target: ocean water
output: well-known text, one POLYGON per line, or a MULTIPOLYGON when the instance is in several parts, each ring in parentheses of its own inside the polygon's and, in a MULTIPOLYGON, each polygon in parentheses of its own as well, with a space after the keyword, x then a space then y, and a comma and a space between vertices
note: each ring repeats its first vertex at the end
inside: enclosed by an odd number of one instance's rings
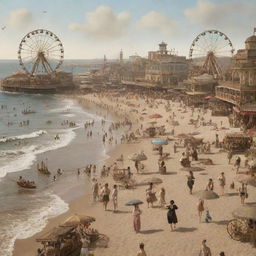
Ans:
MULTIPOLYGON (((84 167, 88 164, 95 164, 108 157, 107 153, 115 145, 105 147, 102 143, 102 131, 101 120, 105 118, 108 120, 106 130, 113 120, 118 120, 115 116, 98 109, 83 109, 73 101, 62 96, 35 94, 10 93, 0 92, 0 226, 0 256, 11 256, 15 240, 29 237, 38 232, 46 225, 49 218, 56 216, 68 210, 68 202, 78 196, 90 190, 88 178, 84 175, 77 176, 77 168, 84 167), (37 185, 37 190, 28 190, 18 187, 16 183, 19 176, 35 181, 37 185), (46 161, 52 176, 41 175, 36 169, 36 164, 42 161, 46 161), (84 126, 84 122, 94 120, 93 137, 88 140, 84 126), (76 127, 71 128, 62 124, 65 119, 76 123, 76 127), (60 167, 64 172, 54 183, 53 176, 60 167), (22 114, 23 109, 30 109, 36 113, 22 114), (24 121, 29 120, 29 125, 21 125, 24 121), (55 140, 56 133, 60 136, 60 140, 55 140), (76 193, 70 193, 71 189, 76 193)), ((0 60, 0 74, 4 69, 5 74, 12 73, 11 70, 15 70, 15 65, 8 63, 3 64, 0 60)), ((116 137, 120 136, 122 131, 116 131, 116 137)))

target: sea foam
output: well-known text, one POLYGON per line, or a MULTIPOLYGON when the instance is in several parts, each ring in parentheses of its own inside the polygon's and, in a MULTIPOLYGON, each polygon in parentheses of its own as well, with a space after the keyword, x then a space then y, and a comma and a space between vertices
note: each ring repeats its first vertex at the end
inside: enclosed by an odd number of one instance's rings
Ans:
POLYGON ((18 218, 13 222, 12 226, 8 226, 8 229, 4 230, 2 228, 0 232, 1 243, 1 247, 0 256, 11 256, 13 251, 14 245, 16 239, 25 239, 32 236, 37 233, 41 231, 48 223, 48 219, 59 215, 65 212, 69 209, 67 202, 66 204, 59 196, 52 194, 48 196, 51 197, 50 198, 46 205, 32 210, 25 221, 18 218))
POLYGON ((47 133, 47 132, 43 130, 39 130, 34 132, 33 132, 29 134, 25 134, 16 136, 12 136, 0 139, 0 143, 12 142, 13 141, 20 140, 29 139, 41 136, 42 135, 47 133))
MULTIPOLYGON (((75 128, 72 129, 64 130, 64 132, 59 134, 61 138, 60 140, 55 140, 51 141, 47 144, 43 145, 33 145, 26 147, 25 147, 20 150, 16 151, 17 155, 16 159, 12 159, 12 161, 8 161, 8 163, 0 167, 0 178, 3 178, 8 173, 13 172, 17 172, 30 168, 35 161, 36 159, 36 155, 49 151, 58 149, 66 146, 75 138, 76 134, 75 131, 74 133, 75 128)), ((15 150, 11 152, 15 154, 15 150)), ((2 152, 2 154, 6 154, 6 152, 2 152)), ((8 155, 8 150, 7 153, 8 155)))

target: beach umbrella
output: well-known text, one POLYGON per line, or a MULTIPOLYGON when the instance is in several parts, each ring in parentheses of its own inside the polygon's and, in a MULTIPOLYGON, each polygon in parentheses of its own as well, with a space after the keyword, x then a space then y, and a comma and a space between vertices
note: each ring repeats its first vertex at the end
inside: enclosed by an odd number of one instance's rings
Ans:
POLYGON ((65 220, 63 224, 60 226, 76 226, 80 224, 88 224, 95 221, 96 219, 93 217, 82 215, 74 214, 76 215, 71 216, 65 220))
POLYGON ((233 211, 232 214, 235 218, 239 218, 250 219, 256 220, 256 208, 255 204, 254 206, 243 205, 245 206, 241 206, 233 211))
POLYGON ((136 200, 132 200, 126 203, 125 205, 127 206, 131 206, 143 204, 143 202, 141 200, 135 199, 136 200))
POLYGON ((176 135, 175 137, 179 138, 184 139, 192 137, 193 136, 183 133, 176 135))
POLYGON ((135 161, 143 161, 147 160, 147 156, 143 153, 145 152, 140 152, 142 153, 135 153, 128 157, 130 160, 135 161))
POLYGON ((241 183, 246 183, 244 184, 250 185, 256 187, 256 178, 255 178, 250 175, 242 174, 240 174, 236 176, 235 179, 237 181, 241 183))
POLYGON ((150 115, 149 118, 152 119, 162 118, 162 115, 155 113, 157 114, 150 115))
POLYGON ((209 200, 215 199, 219 198, 218 194, 216 194, 216 193, 212 191, 203 190, 201 191, 195 192, 195 195, 200 198, 202 199, 209 200))
POLYGON ((152 178, 148 178, 139 183, 139 185, 149 185, 151 183, 155 184, 159 184, 163 182, 162 179, 155 177, 150 177, 152 178))
POLYGON ((152 144, 157 145, 168 145, 168 141, 166 140, 157 140, 155 139, 151 141, 152 144))

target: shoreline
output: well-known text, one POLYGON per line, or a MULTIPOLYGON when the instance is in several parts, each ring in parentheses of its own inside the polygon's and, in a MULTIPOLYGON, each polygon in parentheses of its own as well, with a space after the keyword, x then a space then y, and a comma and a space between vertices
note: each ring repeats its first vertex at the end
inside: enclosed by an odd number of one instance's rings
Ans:
MULTIPOLYGON (((214 165, 207 166, 201 165, 203 172, 194 172, 195 178, 194 194, 190 195, 186 185, 186 172, 181 170, 179 160, 184 149, 178 149, 177 153, 173 154, 173 141, 164 147, 164 152, 171 152, 171 158, 166 162, 168 175, 160 175, 158 171, 158 156, 152 152, 152 146, 149 138, 141 138, 138 143, 119 144, 109 154, 109 158, 103 163, 111 166, 122 153, 125 159, 123 165, 125 167, 130 166, 137 182, 153 176, 163 180, 162 184, 155 186, 157 193, 163 186, 166 190, 166 201, 174 200, 179 208, 177 212, 178 218, 178 226, 176 232, 171 232, 166 219, 166 210, 156 207, 148 209, 146 204, 142 204, 142 231, 138 234, 133 233, 131 207, 124 206, 126 202, 132 199, 139 199, 145 201, 145 190, 148 186, 139 186, 132 190, 119 190, 119 210, 116 214, 112 212, 113 204, 110 202, 108 211, 103 211, 102 203, 92 203, 91 195, 84 195, 70 202, 68 212, 49 220, 44 230, 34 236, 24 240, 16 240, 13 255, 18 256, 22 255, 33 256, 40 245, 34 239, 60 223, 74 213, 78 213, 95 217, 96 221, 92 226, 110 238, 109 248, 96 248, 93 252, 95 256, 118 256, 122 255, 133 256, 138 250, 138 243, 145 242, 146 251, 149 255, 166 256, 170 255, 183 256, 197 256, 200 248, 201 241, 206 238, 214 256, 221 251, 225 251, 227 255, 238 256, 244 255, 255 256, 255 251, 249 243, 241 243, 231 239, 226 230, 227 222, 233 218, 231 212, 241 205, 237 190, 240 183, 236 183, 235 190, 230 190, 229 185, 234 179, 233 165, 227 164, 226 153, 222 153, 212 146, 212 154, 200 154, 199 158, 212 158, 214 165), (210 211, 213 218, 213 223, 199 223, 196 208, 198 200, 196 192, 204 190, 209 178, 213 178, 216 184, 215 191, 220 194, 220 188, 217 181, 221 171, 225 171, 227 182, 225 195, 216 200, 205 201, 206 206, 210 211), (142 174, 136 174, 133 163, 127 158, 131 153, 144 151, 148 158, 145 162, 146 172, 142 174)), ((132 99, 125 97, 115 101, 111 101, 111 97, 107 100, 98 95, 87 95, 78 97, 109 106, 109 110, 115 110, 126 115, 136 123, 139 119, 144 126, 148 123, 146 118, 140 119, 139 115, 133 112, 131 107, 127 106, 127 100, 137 105, 137 109, 145 108, 148 115, 158 112, 165 116, 158 122, 172 130, 172 126, 167 120, 171 113, 165 110, 160 101, 166 103, 166 100, 153 100, 153 108, 145 105, 144 100, 132 99)), ((238 129, 221 129, 217 131, 210 127, 200 127, 196 128, 185 123, 191 118, 190 108, 186 113, 181 112, 179 103, 172 102, 172 109, 176 114, 180 125, 175 127, 175 134, 199 131, 199 136, 212 143, 218 131, 221 141, 227 132, 236 131, 238 129)), ((208 110, 204 119, 211 119, 219 125, 222 121, 224 126, 229 127, 227 117, 212 117, 208 110)), ((248 203, 252 203, 256 195, 255 189, 251 187, 247 189, 249 194, 248 203)), ((114 183, 111 176, 100 180, 110 184, 111 191, 114 183)), ((193 163, 194 166, 200 163, 193 163)))
MULTIPOLYGON (((19 247, 21 246, 23 251, 27 248, 26 244, 28 243, 30 245, 37 236, 47 231, 56 225, 59 220, 64 220, 68 216, 75 213, 75 209, 78 209, 80 205, 80 201, 84 198, 86 199, 86 209, 90 206, 89 200, 90 194, 90 186, 90 178, 86 175, 82 173, 82 179, 86 179, 84 184, 87 188, 86 191, 82 192, 82 195, 75 196, 67 201, 67 197, 63 197, 63 195, 58 195, 64 202, 68 204, 68 210, 56 216, 48 218, 46 226, 39 232, 30 237, 23 239, 18 239, 15 241, 13 253, 12 255, 21 255, 15 251, 20 251, 19 247), (23 248, 23 241, 25 245, 23 248), (16 250, 16 246, 18 249, 16 250)), ((95 115, 99 118, 105 118, 98 113, 99 112, 94 113, 96 108, 91 107, 91 108, 78 102, 77 98, 71 97, 66 97, 66 95, 62 95, 59 97, 70 99, 77 105, 81 107, 87 114, 95 115)), ((108 151, 94 164, 98 165, 102 165, 107 162, 111 157, 112 152, 116 150, 116 148, 120 146, 120 144, 116 145, 107 145, 108 151)), ((31 256, 35 254, 38 245, 36 242, 35 248, 26 253, 31 253, 31 256)), ((67 193, 72 193, 71 187, 67 193)), ((120 115, 115 118, 120 119, 120 115)), ((49 152, 45 152, 41 154, 46 154, 49 152)), ((76 134, 75 138, 78 135, 76 134)), ((113 111, 114 114, 117 115, 113 111)), ((112 119, 109 120, 112 121, 112 119)))

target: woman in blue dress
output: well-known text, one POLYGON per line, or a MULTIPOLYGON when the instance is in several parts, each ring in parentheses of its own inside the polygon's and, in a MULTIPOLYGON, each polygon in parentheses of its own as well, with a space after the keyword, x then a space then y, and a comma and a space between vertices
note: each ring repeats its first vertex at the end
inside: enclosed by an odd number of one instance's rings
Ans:
POLYGON ((175 203, 172 199, 170 202, 170 205, 167 206, 168 211, 167 216, 168 224, 169 222, 172 232, 176 227, 176 223, 178 223, 177 217, 176 215, 176 211, 178 208, 175 204, 175 203))

